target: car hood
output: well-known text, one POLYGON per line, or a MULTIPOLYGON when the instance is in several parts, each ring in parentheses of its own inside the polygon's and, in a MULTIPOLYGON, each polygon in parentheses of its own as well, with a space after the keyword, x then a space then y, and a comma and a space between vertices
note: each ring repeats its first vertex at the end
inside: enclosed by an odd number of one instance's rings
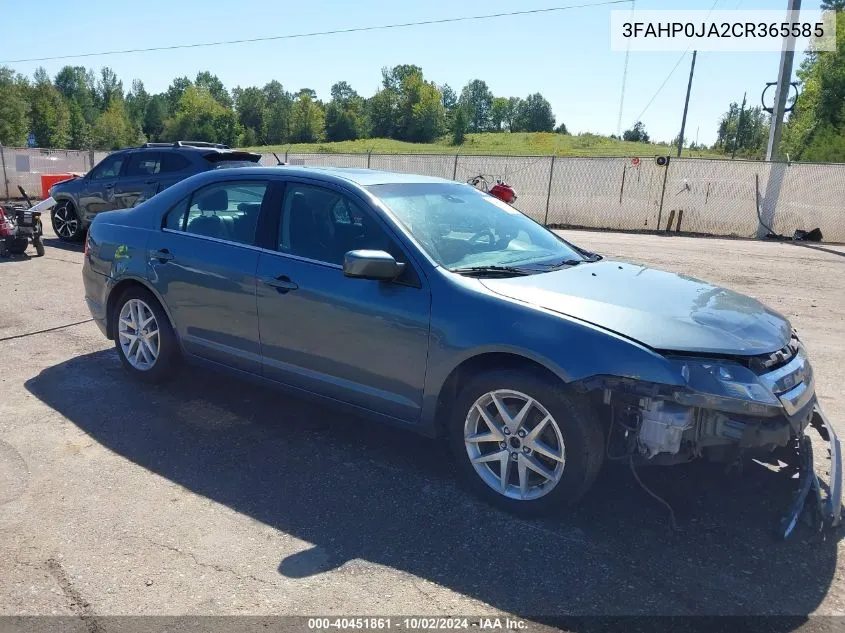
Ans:
POLYGON ((787 345, 792 328, 784 317, 752 298, 685 276, 622 262, 602 260, 546 273, 518 277, 481 279, 481 284, 494 293, 594 324, 658 350, 735 355, 752 355, 772 352, 787 345))

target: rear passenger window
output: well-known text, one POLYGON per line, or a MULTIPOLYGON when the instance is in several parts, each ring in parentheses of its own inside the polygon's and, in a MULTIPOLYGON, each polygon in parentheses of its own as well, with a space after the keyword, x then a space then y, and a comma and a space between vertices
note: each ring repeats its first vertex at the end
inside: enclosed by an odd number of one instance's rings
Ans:
POLYGON ((162 228, 178 231, 184 231, 185 222, 184 222, 188 206, 189 199, 185 198, 170 210, 167 214, 162 228))
POLYGON ((126 175, 128 177, 147 176, 151 176, 159 173, 159 154, 154 152, 134 152, 131 157, 128 164, 126 175))
POLYGON ((160 168, 160 173, 170 173, 180 171, 189 166, 190 162, 182 155, 175 153, 164 153, 161 155, 160 168))
POLYGON ((232 182, 211 185, 196 191, 191 197, 183 230, 189 233, 222 240, 246 244, 254 244, 259 213, 268 187, 268 183, 246 182, 232 182))

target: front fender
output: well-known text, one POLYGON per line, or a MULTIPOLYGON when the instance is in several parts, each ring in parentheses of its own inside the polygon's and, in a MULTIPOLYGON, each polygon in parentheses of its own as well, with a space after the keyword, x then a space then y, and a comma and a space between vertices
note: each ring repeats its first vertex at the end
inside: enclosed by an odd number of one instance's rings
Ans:
POLYGON ((442 294, 433 292, 432 323, 428 366, 423 396, 422 429, 428 433, 436 433, 436 413, 441 392, 454 371, 468 360, 489 353, 504 353, 529 360, 543 366, 560 378, 563 383, 573 383, 597 376, 613 376, 662 384, 681 385, 681 379, 663 356, 642 344, 589 323, 496 295, 492 295, 470 284, 462 284, 463 291, 449 294, 441 300, 442 294))

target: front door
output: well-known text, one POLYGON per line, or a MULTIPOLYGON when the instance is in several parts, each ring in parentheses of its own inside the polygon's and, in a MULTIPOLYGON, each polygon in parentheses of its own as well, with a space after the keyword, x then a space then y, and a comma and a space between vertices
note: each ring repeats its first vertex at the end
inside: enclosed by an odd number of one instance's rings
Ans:
POLYGON ((262 355, 265 377, 412 423, 419 420, 428 348, 430 312, 430 290, 380 218, 341 190, 291 182, 286 185, 284 200, 279 216, 276 252, 263 251, 259 256, 257 292, 262 355), (392 283, 344 277, 341 267, 344 252, 357 249, 386 250, 408 265, 402 278, 392 283))
POLYGON ((125 174, 114 184, 114 195, 117 208, 132 208, 157 194, 159 182, 160 154, 156 152, 144 151, 137 151, 130 156, 125 174))
POLYGON ((90 221, 97 213, 118 208, 114 194, 114 187, 125 166, 128 155, 126 152, 111 154, 105 158, 86 175, 79 200, 81 213, 85 219, 90 221))
POLYGON ((268 197, 268 182, 248 180, 218 183, 201 188, 178 204, 165 216, 162 229, 154 233, 148 242, 150 278, 157 291, 164 297, 185 350, 193 355, 251 373, 261 374, 261 367, 256 299, 256 272, 259 251, 254 245, 259 213, 268 197))

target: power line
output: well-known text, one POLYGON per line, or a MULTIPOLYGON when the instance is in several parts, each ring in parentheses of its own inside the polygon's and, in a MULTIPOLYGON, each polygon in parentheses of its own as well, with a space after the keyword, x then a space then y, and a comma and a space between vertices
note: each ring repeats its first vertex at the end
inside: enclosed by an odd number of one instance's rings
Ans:
MULTIPOLYGON (((642 117, 652 104, 679 66, 688 53, 693 43, 690 43, 670 71, 641 112, 635 120, 634 123, 641 121, 642 117)), ((713 4, 705 17, 704 22, 708 19, 721 0, 715 0, 713 4)))
POLYGON ((306 33, 292 34, 244 39, 209 42, 107 51, 11 60, 2 61, 0 64, 9 64, 58 60, 76 58, 171 50, 271 41, 308 38, 312 37, 383 30, 491 19, 505 17, 540 14, 577 9, 630 3, 632 0, 605 0, 599 2, 489 14, 428 20, 395 24, 367 26, 306 33))

